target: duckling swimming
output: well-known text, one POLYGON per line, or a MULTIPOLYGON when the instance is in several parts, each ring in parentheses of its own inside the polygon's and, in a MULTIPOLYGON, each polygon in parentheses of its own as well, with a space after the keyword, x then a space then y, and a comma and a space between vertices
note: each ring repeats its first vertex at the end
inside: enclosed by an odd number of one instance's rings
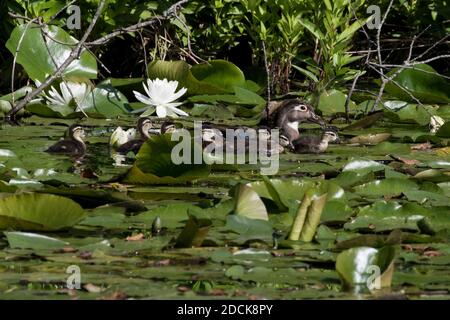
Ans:
POLYGON ((339 143, 340 141, 336 127, 329 126, 325 128, 321 136, 303 136, 297 139, 292 142, 292 146, 296 153, 322 153, 326 151, 328 147, 328 144, 332 142, 339 143))
POLYGON ((59 141, 53 145, 48 148, 45 152, 51 153, 55 153, 68 154, 74 156, 81 156, 85 154, 86 148, 85 144, 83 140, 85 137, 85 132, 83 128, 79 125, 71 125, 68 130, 68 138, 59 141))
POLYGON ((145 141, 150 137, 149 135, 149 131, 152 127, 152 123, 150 119, 148 118, 142 117, 144 118, 139 118, 137 125, 137 129, 139 132, 141 136, 139 138, 131 140, 118 147, 116 150, 117 152, 122 154, 126 154, 131 151, 132 151, 136 154, 137 154, 140 148, 145 141))
POLYGON ((160 133, 160 134, 171 133, 178 128, 175 127, 177 126, 172 122, 170 121, 166 121, 161 124, 160 133))

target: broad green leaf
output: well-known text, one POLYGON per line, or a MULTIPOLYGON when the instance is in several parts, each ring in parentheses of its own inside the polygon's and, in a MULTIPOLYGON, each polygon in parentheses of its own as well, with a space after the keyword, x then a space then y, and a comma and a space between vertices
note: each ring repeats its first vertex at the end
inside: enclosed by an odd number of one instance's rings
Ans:
POLYGON ((403 204, 393 201, 378 201, 370 205, 360 208, 358 214, 352 221, 345 224, 344 227, 348 230, 370 230, 378 232, 388 230, 401 229, 418 230, 417 223, 419 221, 425 217, 432 217, 433 215, 429 209, 414 203, 407 203, 403 204))
POLYGON ((199 64, 192 67, 183 61, 156 61, 150 64, 148 68, 149 79, 153 79, 158 78, 162 79, 175 80, 179 82, 179 88, 183 87, 187 88, 190 95, 215 94, 234 93, 234 86, 241 87, 245 87, 246 83, 245 78, 241 70, 236 66, 230 62, 223 60, 212 60, 207 63, 199 64))
POLYGON ((418 188, 417 184, 413 181, 407 180, 406 179, 388 178, 389 179, 377 180, 363 184, 354 188, 356 193, 369 197, 392 196, 397 196, 404 192, 412 190, 417 190, 418 188))
MULTIPOLYGON (((450 82, 438 74, 431 66, 424 64, 416 65, 411 68, 404 68, 393 80, 397 83, 389 82, 384 89, 390 94, 401 100, 415 103, 411 96, 402 90, 399 85, 407 90, 415 97, 423 103, 450 103, 450 82)), ((388 73, 387 76, 391 76, 398 71, 398 69, 394 69, 388 73)))
POLYGON ((203 176, 208 175, 210 168, 202 162, 199 164, 195 164, 194 154, 200 152, 199 148, 192 139, 186 142, 185 146, 187 150, 180 150, 175 156, 183 155, 184 153, 189 151, 190 155, 187 157, 188 163, 175 164, 172 158, 172 151, 175 146, 184 141, 171 141, 171 134, 153 136, 143 144, 137 156, 135 165, 129 173, 125 181, 137 183, 156 183, 185 182, 203 176))
POLYGON ((263 202, 256 192, 248 185, 239 185, 236 189, 236 193, 235 197, 236 199, 235 214, 251 219, 268 220, 268 214, 265 206, 263 202))
POLYGON ((363 289, 368 290, 378 289, 391 286, 396 251, 394 247, 390 246, 386 246, 386 247, 379 249, 368 247, 358 247, 347 250, 338 255, 336 261, 336 271, 338 272, 346 287, 363 286, 363 289), (379 271, 378 278, 375 271, 379 271), (380 287, 376 287, 377 283, 380 287))
POLYGON ((70 243, 62 241, 58 239, 38 234, 33 233, 21 232, 4 232, 5 235, 11 248, 29 249, 38 250, 53 250, 62 248, 66 246, 70 243))
POLYGON ((188 214, 189 218, 185 225, 183 230, 178 237, 175 244, 175 247, 182 248, 200 247, 205 239, 212 224, 211 219, 205 214, 201 211, 195 210, 197 211, 190 211, 188 214))
MULTIPOLYGON (((39 26, 35 24, 31 24, 27 30, 25 23, 15 28, 6 44, 6 46, 13 55, 18 48, 17 62, 22 65, 31 79, 43 82, 47 76, 53 74, 57 69, 69 56, 74 46, 79 42, 62 29, 54 25, 48 25, 45 32, 52 38, 46 40, 47 46, 45 44, 43 35, 39 26), (18 46, 21 36, 25 32, 20 48, 18 46)), ((86 50, 82 50, 80 57, 72 62, 63 73, 64 78, 84 78, 95 79, 97 76, 97 63, 95 58, 91 53, 86 50)))
MULTIPOLYGON (((345 113, 345 105, 347 97, 344 93, 335 89, 331 89, 333 90, 323 92, 320 96, 319 99, 318 109, 325 115, 329 115, 339 113, 345 113)), ((356 108, 356 104, 351 100, 349 106, 350 110, 354 110, 356 108)))
POLYGON ((0 229, 33 230, 49 231, 63 229, 74 225, 84 218, 85 214, 83 209, 77 203, 70 199, 59 196, 47 194, 29 193, 25 194, 14 195, 0 200, 0 229))

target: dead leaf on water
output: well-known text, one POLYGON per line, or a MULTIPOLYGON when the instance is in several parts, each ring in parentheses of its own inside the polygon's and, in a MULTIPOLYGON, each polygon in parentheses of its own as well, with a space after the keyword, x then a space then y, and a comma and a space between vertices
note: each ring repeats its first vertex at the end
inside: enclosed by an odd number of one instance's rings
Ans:
POLYGON ((130 236, 126 238, 126 241, 140 241, 144 239, 144 234, 142 233, 140 233, 133 236, 130 236))

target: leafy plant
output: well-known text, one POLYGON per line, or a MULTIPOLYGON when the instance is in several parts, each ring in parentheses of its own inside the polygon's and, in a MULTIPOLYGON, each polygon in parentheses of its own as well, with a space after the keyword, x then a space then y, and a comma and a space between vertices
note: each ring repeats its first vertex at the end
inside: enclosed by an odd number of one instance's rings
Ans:
POLYGON ((313 37, 308 39, 315 41, 314 46, 313 56, 300 58, 300 60, 306 66, 293 66, 299 71, 308 78, 313 85, 314 91, 317 95, 330 88, 337 88, 342 86, 347 82, 355 78, 361 71, 351 68, 349 65, 362 57, 360 56, 354 56, 348 52, 352 45, 351 40, 355 34, 371 17, 364 19, 355 19, 355 14, 365 1, 338 0, 336 1, 325 0, 319 4, 315 10, 310 9, 309 18, 305 18, 299 21, 313 37))

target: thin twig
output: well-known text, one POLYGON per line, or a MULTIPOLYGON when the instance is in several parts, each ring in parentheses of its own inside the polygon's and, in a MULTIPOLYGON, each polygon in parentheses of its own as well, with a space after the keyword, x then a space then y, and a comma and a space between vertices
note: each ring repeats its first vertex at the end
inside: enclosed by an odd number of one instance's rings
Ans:
POLYGON ((51 23, 55 18, 56 20, 57 16, 67 9, 67 8, 76 2, 78 0, 72 0, 72 1, 68 3, 64 6, 56 13, 52 16, 48 22, 49 23, 51 23))
POLYGON ((85 46, 93 46, 106 44, 108 42, 112 39, 120 35, 136 31, 148 26, 150 26, 156 23, 161 21, 170 19, 181 6, 190 0, 181 0, 176 3, 170 7, 165 11, 164 11, 162 15, 152 17, 151 19, 135 24, 124 28, 122 27, 115 30, 109 34, 91 42, 87 42, 85 46))

